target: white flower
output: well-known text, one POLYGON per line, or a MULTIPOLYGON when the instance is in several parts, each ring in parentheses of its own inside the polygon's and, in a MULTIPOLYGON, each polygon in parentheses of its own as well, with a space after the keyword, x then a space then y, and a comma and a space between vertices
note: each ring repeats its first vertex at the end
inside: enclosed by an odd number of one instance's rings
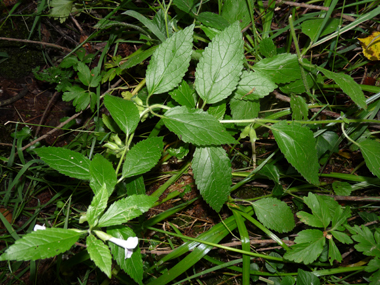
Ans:
POLYGON ((138 245, 138 238, 136 237, 130 237, 126 240, 121 239, 113 237, 108 240, 110 241, 121 247, 123 247, 125 250, 125 259, 129 258, 131 257, 133 253, 133 249, 138 245))
POLYGON ((42 225, 35 224, 37 225, 35 225, 33 230, 35 231, 40 230, 45 230, 46 229, 45 224, 41 226, 42 225))

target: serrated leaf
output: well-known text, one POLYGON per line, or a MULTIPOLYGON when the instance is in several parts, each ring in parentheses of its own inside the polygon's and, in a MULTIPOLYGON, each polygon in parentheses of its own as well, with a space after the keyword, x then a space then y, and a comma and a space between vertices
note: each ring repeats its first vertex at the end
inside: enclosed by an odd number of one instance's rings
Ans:
POLYGON ((230 191, 230 187, 232 183, 232 174, 231 163, 222 147, 197 147, 193 156, 192 167, 196 184, 203 198, 215 211, 219 212, 223 205, 227 201, 230 191))
POLYGON ((287 83, 301 78, 301 72, 297 57, 295 54, 280 54, 270 58, 266 58, 256 63, 253 67, 254 71, 258 71, 270 78, 273 82, 278 83, 287 83))
POLYGON ((131 101, 126 100, 113 96, 107 94, 104 99, 104 103, 106 107, 110 112, 114 120, 123 132, 125 132, 128 136, 133 133, 137 126, 139 122, 140 118, 138 109, 135 104, 131 101))
POLYGON ((298 272, 297 281, 297 285, 320 285, 320 282, 317 276, 310 272, 305 271, 301 269, 298 269, 297 274, 298 272))
POLYGON ((91 98, 91 93, 88 92, 88 90, 85 90, 77 85, 73 85, 66 88, 67 91, 63 93, 62 98, 63 101, 68 102, 72 100, 74 100, 72 105, 76 106, 76 112, 82 111, 82 110, 86 109, 90 102, 91 98))
POLYGON ((290 164, 304 177, 311 183, 316 185, 319 184, 318 171, 319 167, 313 132, 308 128, 295 123, 288 124, 283 121, 278 123, 277 123, 271 127, 273 133, 276 141, 281 151, 290 164))
POLYGON ((178 103, 183 106, 187 106, 189 108, 195 108, 197 99, 197 97, 195 93, 195 90, 189 86, 187 82, 183 80, 181 84, 178 88, 174 90, 169 93, 172 98, 178 103))
POLYGON ((377 270, 380 270, 380 258, 378 257, 376 257, 372 259, 368 264, 365 269, 366 272, 373 272, 377 270))
POLYGON ((369 280, 372 281, 368 284, 370 285, 380 285, 380 270, 377 271, 369 277, 369 280))
POLYGON ((50 4, 52 8, 50 11, 51 12, 47 15, 50 17, 59 18, 61 24, 62 23, 69 17, 69 16, 71 12, 73 3, 75 1, 71 0, 52 0, 50 3, 50 4))
POLYGON ((350 183, 346 182, 336 181, 334 181, 332 185, 334 191, 336 195, 346 196, 350 196, 350 195, 353 190, 353 189, 350 183))
POLYGON ((368 139, 360 143, 360 149, 363 155, 365 161, 368 168, 373 174, 379 178, 380 178, 380 144, 376 141, 368 139))
POLYGON ((364 255, 371 256, 375 256, 380 257, 380 233, 376 231, 374 235, 368 227, 364 226, 360 227, 356 225, 351 229, 357 233, 353 235, 350 237, 357 242, 359 243, 354 246, 357 251, 363 252, 364 255))
POLYGON ((88 158, 81 154, 67 149, 55 147, 48 147, 44 148, 40 148, 35 150, 36 154, 40 156, 42 160, 46 163, 52 168, 65 175, 75 178, 85 180, 90 180, 90 174, 89 170, 90 166, 90 161, 88 158))
POLYGON ((79 231, 69 229, 53 228, 48 228, 44 230, 38 230, 30 233, 18 240, 11 246, 7 249, 5 253, 0 256, 0 260, 15 260, 22 261, 42 259, 53 257, 70 249, 83 233, 79 231))
POLYGON ((326 229, 329 224, 330 224, 332 217, 329 210, 328 206, 325 202, 321 196, 313 194, 312 192, 309 192, 308 197, 305 197, 304 200, 305 204, 310 208, 312 212, 314 217, 319 220, 320 224, 326 229))
POLYGON ((214 37, 212 41, 204 51, 200 60, 197 66, 195 75, 196 79, 194 84, 198 94, 206 103, 211 104, 216 103, 228 97, 236 87, 240 78, 243 62, 244 55, 242 35, 240 31, 239 23, 236 22, 214 37))
POLYGON ((106 184, 103 184, 103 185, 98 191, 94 197, 88 209, 86 214, 87 220, 90 226, 92 227, 96 226, 98 218, 104 211, 106 209, 109 195, 106 186, 106 184))
POLYGON ((252 204, 255 210, 258 219, 265 227, 269 228, 281 233, 291 231, 295 227, 295 223, 292 211, 286 203, 280 200, 273 198, 264 198, 252 204))
POLYGON ((86 240, 87 250, 90 256, 90 258, 95 264, 98 268, 106 274, 108 278, 111 278, 111 274, 112 258, 109 248, 101 241, 92 235, 89 235, 86 240))
POLYGON ((342 232, 334 231, 329 232, 332 234, 334 238, 338 240, 340 242, 345 244, 349 244, 353 243, 352 239, 346 234, 342 232))
POLYGON ((127 153, 125 161, 123 167, 123 178, 130 177, 145 173, 147 172, 155 166, 159 160, 161 156, 163 147, 163 137, 155 137, 153 138, 149 138, 138 143, 127 153))
POLYGON ((292 119, 295 120, 307 120, 308 118, 308 107, 304 98, 300 96, 297 96, 292 94, 291 97, 290 103, 292 112, 292 119))
POLYGON ((213 116, 199 109, 189 109, 184 106, 180 107, 175 107, 168 110, 163 118, 166 127, 177 135, 185 142, 187 142, 202 146, 211 145, 218 145, 222 144, 235 143, 235 140, 213 116))
MULTIPOLYGON (((231 113, 233 120, 235 120, 254 119, 258 117, 258 114, 260 110, 260 104, 259 100, 249 101, 232 98, 230 101, 230 105, 231 113)), ((244 126, 248 124, 249 123, 236 123, 237 126, 244 126)))
POLYGON ((333 263, 335 259, 336 261, 340 263, 342 261, 342 257, 333 239, 331 238, 327 241, 329 241, 329 261, 332 266, 333 263))
POLYGON ((113 167, 111 162, 110 162, 101 155, 97 153, 92 160, 89 167, 91 176, 90 183, 91 188, 96 195, 99 190, 105 183, 108 193, 108 197, 111 195, 117 182, 117 178, 116 173, 113 167))
POLYGON ((355 82, 352 77, 348 76, 349 75, 339 73, 339 74, 330 71, 323 68, 317 66, 316 68, 323 73, 326 77, 335 81, 338 86, 342 89, 344 93, 348 95, 353 101, 356 104, 360 107, 364 109, 367 109, 366 99, 363 92, 358 83, 355 82))
POLYGON ((153 205, 158 198, 144 195, 133 195, 122 199, 120 199, 113 203, 100 219, 97 227, 103 227, 110 226, 119 225, 139 216, 143 213, 149 210, 153 205))
MULTIPOLYGON (((139 246, 136 247, 131 257, 126 259, 125 256, 125 249, 115 244, 110 242, 109 245, 112 254, 117 263, 120 267, 122 269, 136 281, 137 283, 142 284, 143 274, 143 264, 139 246)), ((124 226, 111 227, 107 229, 107 233, 111 235, 116 238, 127 240, 130 237, 136 237, 135 233, 129 228, 124 226)))
POLYGON ((189 66, 192 50, 192 44, 194 24, 185 29, 176 33, 164 42, 154 51, 146 72, 146 83, 149 94, 161 94, 170 91, 180 83, 189 66))
POLYGON ((305 230, 300 232, 295 239, 296 244, 291 247, 292 250, 287 251, 284 256, 285 259, 291 260, 299 263, 303 262, 305 264, 311 263, 316 260, 321 253, 322 253, 325 242, 325 238, 322 231, 316 230, 305 230))

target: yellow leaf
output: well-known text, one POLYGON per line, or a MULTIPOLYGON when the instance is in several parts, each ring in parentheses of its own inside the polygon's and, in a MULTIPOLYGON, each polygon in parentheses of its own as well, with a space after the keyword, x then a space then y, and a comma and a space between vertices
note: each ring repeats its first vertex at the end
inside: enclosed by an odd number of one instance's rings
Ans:
POLYGON ((365 38, 358 38, 363 49, 363 53, 369 60, 374 61, 380 60, 380 32, 373 32, 369 37, 365 38))

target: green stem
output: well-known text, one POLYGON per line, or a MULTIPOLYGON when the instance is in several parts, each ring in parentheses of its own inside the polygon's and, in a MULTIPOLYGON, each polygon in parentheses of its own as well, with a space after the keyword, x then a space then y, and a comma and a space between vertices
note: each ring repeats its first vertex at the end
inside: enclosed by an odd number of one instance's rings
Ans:
POLYGON ((169 232, 159 229, 151 227, 149 227, 146 229, 153 231, 159 232, 165 234, 181 238, 181 239, 185 239, 196 242, 223 249, 225 250, 232 251, 237 253, 249 255, 255 257, 281 262, 289 262, 281 258, 276 257, 255 253, 229 247, 199 239, 186 236, 169 232))
MULTIPOLYGON (((302 63, 302 54, 301 54, 298 42, 295 31, 294 27, 293 18, 291 14, 289 17, 289 23, 290 29, 293 39, 295 45, 299 63, 302 63)), ((301 75, 306 92, 311 97, 312 97, 310 91, 307 81, 305 72, 303 67, 301 66, 300 65, 301 75)))
POLYGON ((344 124, 344 121, 341 125, 341 128, 343 133, 347 140, 348 140, 352 143, 359 147, 360 149, 360 145, 349 137, 346 133, 344 129, 345 122, 344 124))
POLYGON ((288 124, 295 123, 306 125, 314 124, 314 125, 318 124, 343 123, 366 123, 379 124, 380 122, 379 120, 361 119, 355 119, 333 120, 328 120, 310 121, 294 120, 290 121, 280 120, 266 119, 254 118, 256 119, 235 120, 219 120, 220 123, 248 123, 246 124, 253 123, 273 123, 273 124, 284 121, 288 123, 288 124))

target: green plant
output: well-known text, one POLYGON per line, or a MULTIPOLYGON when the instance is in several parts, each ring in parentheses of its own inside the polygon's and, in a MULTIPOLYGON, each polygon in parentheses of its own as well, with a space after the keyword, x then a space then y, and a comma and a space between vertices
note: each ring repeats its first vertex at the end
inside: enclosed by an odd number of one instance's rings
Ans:
MULTIPOLYGON (((89 184, 94 196, 90 204, 74 229, 56 228, 35 231, 18 240, 1 256, 1 260, 33 260, 55 256, 67 250, 85 235, 89 257, 109 277, 119 274, 111 271, 111 251, 118 265, 139 284, 169 284, 202 259, 216 265, 214 270, 223 268, 242 273, 242 284, 248 284, 258 276, 268 283, 294 284, 297 275, 297 284, 319 283, 318 277, 364 271, 371 272, 370 284, 377 284, 379 278, 378 229, 347 225, 352 212, 349 206, 343 208, 333 198, 316 194, 321 191, 331 191, 319 177, 328 176, 319 171, 345 139, 362 153, 365 165, 376 178, 350 175, 329 174, 334 178, 380 186, 380 145, 374 132, 368 132, 368 124, 379 122, 375 118, 380 108, 378 88, 371 89, 376 94, 366 99, 363 91, 370 91, 368 86, 360 85, 349 75, 328 70, 327 62, 313 63, 303 57, 310 50, 336 37, 340 20, 329 18, 338 1, 332 1, 326 16, 316 19, 306 16, 294 22, 290 15, 288 29, 292 35, 297 55, 275 47, 276 34, 271 30, 274 8, 274 3, 263 17, 260 38, 256 26, 252 27, 253 37, 240 31, 253 19, 252 2, 236 1, 242 15, 234 10, 233 1, 226 1, 220 8, 221 15, 201 11, 201 4, 190 1, 173 1, 173 5, 198 22, 181 29, 174 18, 168 16, 171 0, 168 5, 162 2, 152 21, 136 11, 128 10, 122 14, 138 19, 147 29, 128 24, 129 28, 143 29, 144 46, 126 58, 115 56, 104 66, 109 71, 101 71, 101 59, 97 67, 91 69, 86 65, 93 57, 83 53, 65 58, 60 65, 39 76, 46 81, 57 83, 65 101, 72 101, 78 112, 88 107, 97 111, 97 133, 103 124, 110 132, 100 140, 94 137, 88 156, 65 148, 52 147, 35 149, 36 153, 48 166, 65 175, 89 184), (200 195, 215 212, 230 210, 232 215, 195 238, 184 235, 173 226, 174 233, 159 229, 155 225, 188 206, 196 200, 190 200, 149 219, 140 218, 138 225, 130 221, 160 203, 158 199, 182 174, 188 171, 190 165, 200 195), (180 238, 184 243, 148 268, 144 268, 139 248, 130 256, 130 250, 137 245, 134 238, 129 246, 120 241, 141 235, 148 230, 180 238), (151 56, 144 80, 140 80, 132 92, 123 92, 123 99, 109 94, 100 95, 100 85, 113 80, 144 61, 151 56), (145 192, 144 180, 152 170, 173 156, 186 162, 168 180, 148 196, 145 192), (240 140, 247 139, 252 147, 252 162, 258 166, 249 172, 234 171, 229 157, 240 140), (233 198, 232 194, 243 185, 259 178, 275 184, 270 195, 249 199, 233 198), (364 266, 319 269, 342 262, 341 248, 356 241, 355 250, 373 258, 364 266), (260 254, 251 249, 248 222, 277 243, 281 248, 268 254, 260 254), (255 145, 263 136, 263 132, 270 132, 278 149, 258 162, 255 156, 255 145), (306 227, 299 231, 291 248, 284 240, 295 227, 294 211, 282 198, 292 195, 294 207, 308 207, 312 212, 298 211, 297 216, 306 227), (243 255, 241 259, 224 264, 208 254, 214 246, 243 255), (289 95, 290 108, 275 111, 270 104, 276 88, 289 95), (331 86, 342 91, 354 103, 347 109, 335 102, 335 94, 329 91, 331 86), (242 250, 218 244, 228 234, 238 232, 242 250), (318 116, 326 108, 343 110, 338 118, 318 120, 318 116), (302 51, 299 46, 295 31, 295 24, 308 38, 302 51), (288 263, 307 264, 312 271, 294 270, 284 269, 288 263), (164 263, 188 254, 169 270, 164 263), (100 118, 101 98, 110 115, 100 118), (253 258, 265 260, 266 271, 260 270, 253 258), (145 122, 155 122, 146 134, 140 131, 145 122), (319 113, 310 118, 309 110, 320 107, 319 113), (204 50, 197 50, 199 42, 208 43, 204 50), (55 76, 68 77, 64 84, 55 76), (233 177, 244 177, 234 185, 233 177), (303 197, 297 193, 305 190, 309 193, 303 197), (324 84, 324 80, 332 80, 336 84, 324 84), (156 280, 148 274, 160 275, 156 280), (233 265, 242 261, 242 268, 233 265), (79 79, 69 78, 75 73, 79 79), (252 63, 247 56, 255 57, 252 63), (163 145, 175 145, 167 149, 163 145), (103 242, 108 242, 110 249, 103 242)), ((339 31, 346 32, 380 13, 380 9, 376 8, 367 12, 339 31)), ((367 186, 347 184, 332 184, 335 194, 346 194, 367 186)), ((125 22, 105 20, 97 26, 100 30, 115 26, 124 26, 125 22)), ((179 191, 170 193, 166 200, 182 196, 179 191)), ((178 283, 201 276, 196 272, 178 283)), ((333 70, 339 70, 339 63, 331 63, 333 70)), ((115 39, 113 34, 109 39, 108 48, 115 39)), ((259 5, 262 14, 266 10, 259 5)))

